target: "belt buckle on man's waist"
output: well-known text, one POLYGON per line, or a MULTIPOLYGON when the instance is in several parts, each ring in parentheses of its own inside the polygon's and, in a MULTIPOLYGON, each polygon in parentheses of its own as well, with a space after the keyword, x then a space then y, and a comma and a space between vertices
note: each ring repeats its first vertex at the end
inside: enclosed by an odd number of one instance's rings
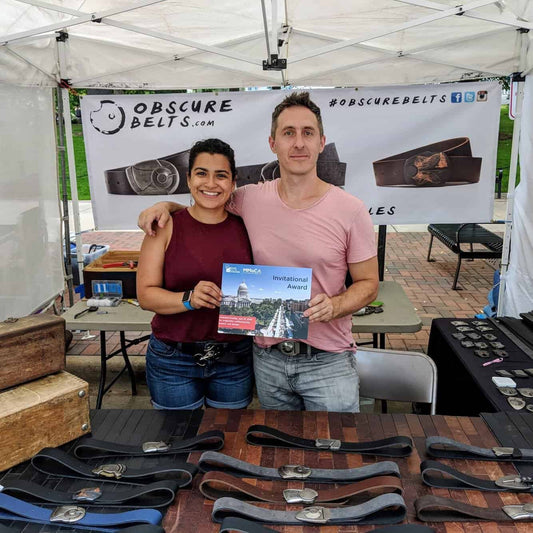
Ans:
POLYGON ((278 343, 277 347, 278 347, 279 351, 285 355, 293 356, 294 355, 299 355, 300 351, 300 343, 297 341, 285 341, 278 343))

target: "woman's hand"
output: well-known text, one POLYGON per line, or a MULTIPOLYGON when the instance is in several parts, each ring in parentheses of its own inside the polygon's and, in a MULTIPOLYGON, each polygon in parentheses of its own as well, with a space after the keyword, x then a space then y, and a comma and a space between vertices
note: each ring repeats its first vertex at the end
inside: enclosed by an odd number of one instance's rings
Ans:
POLYGON ((205 308, 213 309, 220 306, 222 298, 222 293, 219 287, 215 283, 208 281, 200 281, 194 288, 190 301, 191 305, 196 309, 205 308))

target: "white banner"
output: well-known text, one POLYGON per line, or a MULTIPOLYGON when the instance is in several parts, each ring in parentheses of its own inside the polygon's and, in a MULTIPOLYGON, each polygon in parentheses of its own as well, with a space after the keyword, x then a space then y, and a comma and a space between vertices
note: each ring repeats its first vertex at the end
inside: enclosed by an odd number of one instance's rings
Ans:
MULTIPOLYGON (((321 178, 341 186, 365 202, 376 224, 460 222, 489 222, 492 215, 500 104, 500 86, 494 82, 421 86, 311 90, 312 99, 321 107, 327 145, 319 160, 318 173, 321 178)), ((185 93, 175 94, 87 96, 82 99, 82 113, 93 208, 97 229, 136 229, 137 214, 144 208, 171 195, 173 200, 186 204, 190 201, 186 185, 187 151, 195 141, 216 136, 232 145, 235 151, 240 185, 278 176, 278 170, 268 144, 272 109, 288 94, 284 91, 259 91, 255 92, 185 93)))

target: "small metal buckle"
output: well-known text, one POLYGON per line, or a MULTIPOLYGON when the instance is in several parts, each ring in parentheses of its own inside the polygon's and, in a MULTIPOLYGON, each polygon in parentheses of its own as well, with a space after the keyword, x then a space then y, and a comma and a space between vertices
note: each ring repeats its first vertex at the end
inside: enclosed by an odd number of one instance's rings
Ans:
POLYGON ((312 471, 310 468, 302 465, 284 465, 280 467, 279 466, 278 471, 279 475, 284 479, 306 479, 311 475, 312 471))
POLYGON ((211 361, 215 361, 219 359, 223 354, 223 349, 220 345, 211 343, 206 343, 203 349, 203 353, 197 353, 193 355, 195 362, 198 366, 205 366, 211 361))
POLYGON ((151 442, 146 442, 142 444, 142 449, 144 453, 165 452, 169 450, 170 446, 166 443, 162 441, 155 441, 151 442))
POLYGON ((533 487, 533 477, 526 476, 508 475, 509 476, 504 476, 496 480, 495 483, 498 487, 517 490, 531 490, 533 487))
POLYGON ((65 505, 56 508, 52 513, 49 519, 50 522, 72 523, 77 522, 84 518, 86 511, 82 508, 78 506, 65 505))
POLYGON ((279 349, 283 354, 292 356, 293 355, 298 355, 299 353, 299 342, 297 341, 283 341, 277 345, 279 349))
POLYGON ((511 505, 503 506, 502 509, 511 519, 516 520, 530 519, 533 518, 533 504, 523 504, 521 505, 511 505))
POLYGON ((316 506, 308 507, 303 509, 296 514, 295 517, 297 519, 304 522, 320 524, 325 524, 330 518, 331 514, 329 509, 322 507, 316 506))
POLYGON ((512 456, 514 452, 514 448, 510 447, 493 447, 492 450, 496 457, 505 457, 512 456))
POLYGON ((318 494, 315 490, 308 488, 302 489, 285 489, 283 492, 283 496, 286 502, 290 504, 304 503, 305 504, 313 504, 318 496, 318 494))
POLYGON ((533 388, 517 388, 518 392, 523 396, 529 398, 533 398, 533 388))
POLYGON ((102 477, 120 479, 122 475, 126 470, 126 466, 124 464, 120 464, 107 464, 99 466, 93 469, 91 473, 98 475, 102 477))
POLYGON ((339 450, 341 446, 341 441, 337 439, 331 439, 317 438, 315 441, 315 446, 320 449, 322 449, 339 450))
POLYGON ((88 488, 83 488, 79 490, 72 495, 72 499, 75 501, 86 501, 91 502, 96 500, 101 497, 102 493, 101 489, 98 487, 86 487, 88 488))

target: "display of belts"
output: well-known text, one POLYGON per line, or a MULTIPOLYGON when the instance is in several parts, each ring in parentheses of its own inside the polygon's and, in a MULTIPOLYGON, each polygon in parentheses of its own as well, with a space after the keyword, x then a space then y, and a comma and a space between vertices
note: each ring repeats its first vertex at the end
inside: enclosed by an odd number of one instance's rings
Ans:
POLYGON ((533 520, 530 509, 531 477, 516 471, 513 462, 533 471, 533 448, 518 444, 514 448, 504 432, 501 446, 491 434, 492 429, 501 438, 500 427, 510 428, 515 420, 492 414, 492 419, 405 415, 371 415, 313 412, 303 413, 247 410, 233 411, 208 409, 204 411, 97 410, 92 412, 92 433, 58 448, 44 447, 27 462, 5 472, 0 478, 0 524, 6 531, 21 532, 30 524, 45 525, 48 532, 63 530, 123 531, 142 533, 205 531, 284 532, 286 526, 300 526, 293 531, 317 531, 326 526, 341 532, 344 526, 380 526, 372 531, 387 533, 430 533, 434 523, 479 522, 515 523, 533 520), (464 490, 495 494, 485 505, 466 503, 459 494, 464 490), (505 498, 504 493, 514 493, 513 501, 505 498), (446 435, 459 435, 457 440, 446 435))

